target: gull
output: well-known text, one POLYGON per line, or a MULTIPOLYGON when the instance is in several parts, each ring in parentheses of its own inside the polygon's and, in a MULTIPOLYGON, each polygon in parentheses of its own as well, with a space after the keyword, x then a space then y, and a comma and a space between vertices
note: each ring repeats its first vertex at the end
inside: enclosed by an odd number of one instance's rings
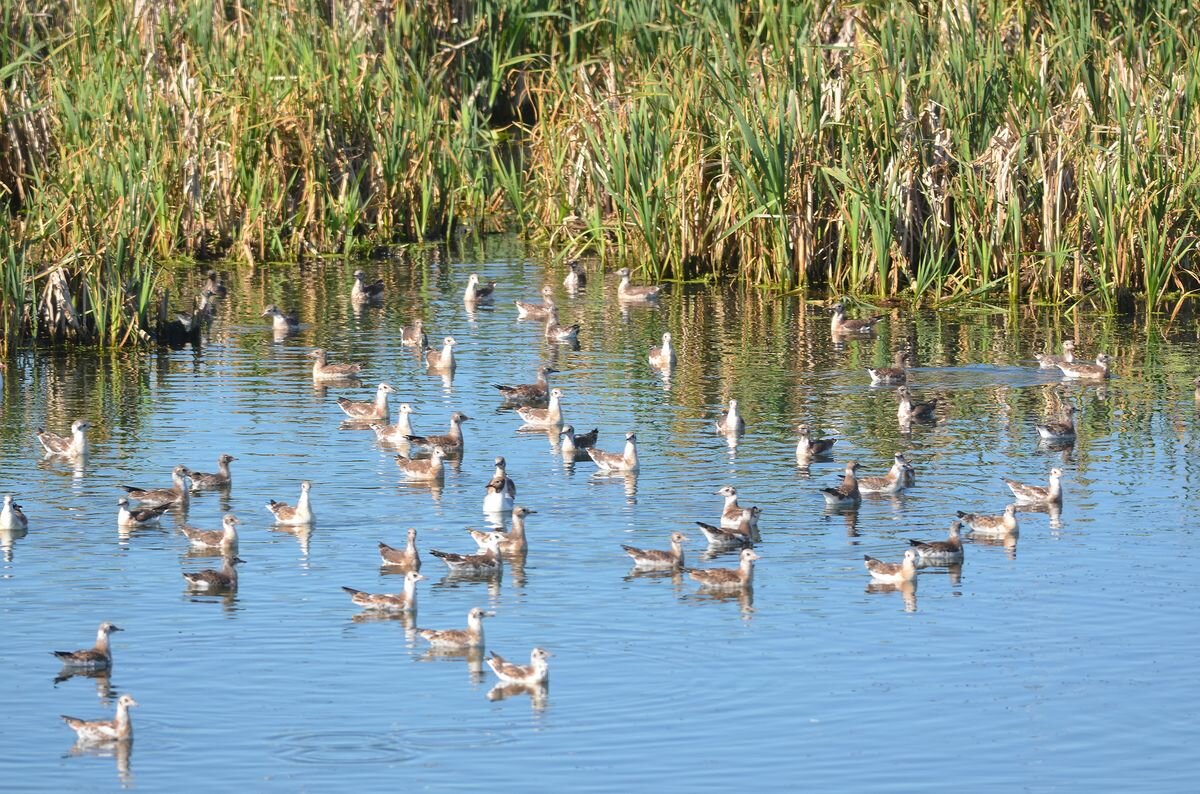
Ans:
POLYGON ((353 603, 365 609, 370 610, 388 612, 415 612, 417 608, 416 583, 426 578, 418 572, 409 570, 404 577, 404 592, 397 594, 373 594, 343 586, 342 590, 349 594, 353 603))
POLYGON ((49 456, 76 458, 86 457, 88 450, 88 444, 86 431, 92 427, 91 423, 85 420, 75 420, 71 426, 71 437, 61 436, 48 432, 41 428, 37 429, 37 438, 49 456))
POLYGON ((916 564, 918 556, 916 549, 910 548, 904 552, 902 563, 890 563, 879 560, 868 555, 864 555, 864 563, 867 570, 875 581, 886 583, 895 583, 910 582, 917 574, 916 564))
POLYGON ((87 721, 65 715, 60 716, 71 729, 75 731, 79 742, 86 744, 113 742, 128 742, 134 736, 128 708, 139 705, 130 694, 122 694, 117 701, 115 719, 110 721, 87 721))
POLYGON ((680 532, 673 532, 670 537, 670 550, 651 550, 641 549, 622 544, 622 549, 633 559, 634 567, 643 570, 678 570, 684 567, 684 553, 682 544, 689 539, 680 532))
POLYGON ((109 635, 113 632, 124 630, 110 622, 104 622, 99 625, 97 632, 95 645, 91 648, 73 651, 54 651, 53 654, 67 667, 75 669, 97 671, 110 669, 112 665, 112 657, 109 642, 109 635))

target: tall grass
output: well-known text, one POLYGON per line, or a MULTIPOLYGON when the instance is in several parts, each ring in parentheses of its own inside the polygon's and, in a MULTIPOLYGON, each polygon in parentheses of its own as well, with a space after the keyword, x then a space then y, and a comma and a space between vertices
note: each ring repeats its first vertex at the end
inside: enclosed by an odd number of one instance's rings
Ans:
POLYGON ((1118 304, 1117 296, 1136 292, 1153 308, 1196 290, 1197 177, 1200 173, 1200 30, 1183 0, 1120 0, 890 4, 763 0, 679 4, 648 0, 398 0, 381 4, 346 0, 76 0, 13 0, 0 6, 0 183, 3 340, 60 334, 43 309, 70 291, 77 338, 114 344, 152 334, 151 300, 162 259, 228 257, 249 262, 353 251, 367 244, 446 237, 460 223, 491 231, 515 228, 544 244, 636 263, 656 278, 740 278, 785 289, 820 286, 839 291, 936 301, 968 296, 1118 304))

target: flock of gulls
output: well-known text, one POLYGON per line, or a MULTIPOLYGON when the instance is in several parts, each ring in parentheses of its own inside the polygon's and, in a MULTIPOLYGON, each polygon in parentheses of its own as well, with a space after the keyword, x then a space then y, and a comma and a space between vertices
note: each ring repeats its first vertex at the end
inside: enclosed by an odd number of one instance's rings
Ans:
MULTIPOLYGON (((1001 514, 958 512, 945 540, 911 540, 895 561, 863 558, 873 587, 899 590, 910 598, 921 568, 962 566, 964 532, 993 543, 1014 544, 1019 531, 1017 510, 1061 511, 1063 471, 1052 467, 1045 485, 1003 480, 1013 497, 1001 514)), ((708 592, 731 594, 752 593, 760 508, 740 505, 738 489, 726 485, 714 493, 725 500, 717 523, 695 522, 713 552, 738 551, 738 567, 700 569, 686 565, 684 546, 690 539, 680 531, 671 532, 666 550, 622 546, 635 570, 686 574, 708 592)), ((423 435, 414 432, 412 405, 403 403, 392 424, 389 396, 398 393, 390 384, 378 383, 373 400, 336 399, 350 424, 373 430, 378 441, 403 451, 394 458, 403 477, 416 482, 440 483, 448 460, 462 455, 464 447, 463 424, 472 418, 454 411, 445 434, 423 435)), ((597 448, 598 430, 580 434, 564 417, 565 392, 547 381, 556 369, 541 365, 532 384, 495 384, 503 404, 514 409, 526 428, 554 432, 566 459, 593 462, 600 472, 635 476, 640 466, 636 433, 629 431, 619 452, 597 448)), ((370 612, 403 616, 406 626, 440 652, 481 655, 486 646, 482 620, 495 614, 474 606, 466 616, 466 628, 419 629, 414 626, 422 564, 416 529, 409 529, 403 548, 379 543, 379 563, 387 572, 404 574, 401 593, 373 593, 343 586, 353 605, 370 612)), ((427 552, 454 573, 488 578, 527 554, 526 519, 537 512, 515 503, 516 489, 503 457, 496 457, 493 475, 483 488, 484 512, 512 517, 508 531, 470 531, 476 550, 427 552)), ((146 488, 122 485, 116 522, 124 529, 155 525, 168 510, 186 511, 193 491, 229 489, 233 456, 224 454, 211 474, 176 465, 169 486, 146 488)), ((189 591, 230 594, 238 588, 238 517, 227 514, 220 529, 180 528, 191 548, 222 556, 222 567, 182 573, 189 591)), ((896 453, 886 474, 860 477, 857 461, 845 461, 840 484, 819 490, 830 510, 855 510, 865 494, 894 495, 916 484, 916 471, 903 453, 896 453)), ((514 663, 492 651, 486 662, 499 680, 489 699, 529 693, 536 704, 545 700, 549 679, 548 650, 534 646, 528 664, 514 663)), ((895 352, 894 366, 867 369, 872 385, 895 387, 900 429, 939 421, 939 401, 918 399, 907 387, 911 350, 895 352)), ((63 716, 82 744, 128 742, 134 735, 129 710, 138 704, 131 695, 122 694, 113 720, 92 721, 63 716)), ((123 629, 107 621, 99 626, 94 646, 78 651, 54 651, 66 673, 108 671, 113 664, 110 635, 123 629)), ((551 287, 545 287, 540 302, 515 301, 519 318, 543 322, 545 337, 552 342, 575 343, 580 325, 561 326, 551 287)), ((402 330, 401 344, 419 349, 428 372, 452 373, 456 366, 454 337, 445 335, 439 347, 431 346, 420 319, 402 330)), ((1061 355, 1038 355, 1039 367, 1060 370, 1064 378, 1100 380, 1108 376, 1108 357, 1101 352, 1092 363, 1075 359, 1073 342, 1066 341, 1061 355)), ((78 460, 88 456, 90 422, 78 419, 65 437, 39 429, 37 437, 47 456, 78 460)), ((265 507, 279 529, 311 527, 316 519, 310 482, 304 481, 294 505, 271 500, 265 507)), ((310 351, 314 382, 350 384, 360 383, 363 367, 355 363, 331 363, 325 349, 310 351)), ((830 333, 835 342, 871 336, 883 316, 852 319, 841 302, 833 305, 830 333)), ((797 426, 796 461, 800 465, 832 460, 836 439, 814 437, 805 423, 797 426)), ((1057 417, 1035 427, 1046 442, 1070 444, 1075 438, 1074 408, 1064 402, 1057 417)), ((616 296, 621 305, 656 303, 663 287, 631 284, 629 271, 622 268, 616 296)), ((748 429, 734 398, 716 421, 714 431, 734 444, 748 429)), ((371 282, 358 269, 349 298, 357 308, 379 303, 384 295, 383 280, 371 282)), ((649 366, 668 373, 678 362, 670 331, 646 354, 649 366)), ((11 494, 4 496, 0 530, 24 534, 30 522, 11 494)), ((471 274, 462 297, 468 309, 495 301, 495 286, 471 274)), ((264 308, 277 337, 294 335, 302 328, 298 318, 272 305, 264 308)), ((577 261, 569 261, 564 284, 571 293, 586 286, 587 273, 577 261)), ((205 295, 219 298, 227 293, 225 285, 210 271, 205 295)))

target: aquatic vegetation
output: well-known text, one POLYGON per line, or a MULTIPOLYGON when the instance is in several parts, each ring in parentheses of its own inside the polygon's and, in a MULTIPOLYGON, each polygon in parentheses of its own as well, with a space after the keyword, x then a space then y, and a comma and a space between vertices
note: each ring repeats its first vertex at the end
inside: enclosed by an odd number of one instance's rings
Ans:
POLYGON ((0 278, 0 327, 4 341, 27 335, 117 344, 158 335, 155 297, 163 259, 224 257, 254 263, 449 236, 457 229, 514 229, 548 246, 636 264, 657 280, 732 276, 786 290, 819 286, 842 292, 935 301, 994 293, 1005 298, 1122 306, 1133 293, 1157 307, 1197 288, 1196 262, 1200 29, 1175 22, 1191 13, 1180 1, 878 4, 765 0, 678 4, 646 0, 486 0, 467 6, 442 0, 377 4, 291 0, 135 2, 14 0, 0 7, 0 278))

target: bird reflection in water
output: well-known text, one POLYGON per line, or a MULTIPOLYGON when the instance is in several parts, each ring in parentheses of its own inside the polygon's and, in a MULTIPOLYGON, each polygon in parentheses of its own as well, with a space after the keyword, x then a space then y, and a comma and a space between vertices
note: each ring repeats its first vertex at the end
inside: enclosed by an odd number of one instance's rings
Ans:
POLYGON ((826 521, 831 521, 834 516, 841 516, 844 522, 847 537, 856 539, 859 535, 857 528, 858 516, 858 509, 855 507, 841 507, 826 505, 823 512, 823 515, 826 521))
POLYGON ((489 690, 486 695, 487 699, 494 702, 502 701, 510 698, 529 695, 532 708, 536 711, 542 711, 546 708, 548 701, 548 683, 539 684, 503 683, 498 683, 489 690))
POLYGON ((865 593, 872 594, 900 593, 903 599, 905 612, 917 612, 917 579, 896 583, 873 581, 866 585, 865 593))
POLYGON ((89 670, 64 666, 53 680, 54 685, 67 682, 73 678, 89 678, 94 680, 98 699, 104 704, 109 705, 117 693, 111 685, 111 670, 89 670))
POLYGON ((484 649, 480 646, 460 647, 444 647, 432 646, 416 659, 421 662, 447 662, 466 661, 469 681, 473 684, 480 684, 485 679, 484 649))
POLYGON ((131 768, 131 763, 133 748, 133 738, 106 743, 94 743, 76 742, 68 751, 69 756, 73 757, 114 758, 118 781, 123 789, 134 788, 134 778, 131 768))

